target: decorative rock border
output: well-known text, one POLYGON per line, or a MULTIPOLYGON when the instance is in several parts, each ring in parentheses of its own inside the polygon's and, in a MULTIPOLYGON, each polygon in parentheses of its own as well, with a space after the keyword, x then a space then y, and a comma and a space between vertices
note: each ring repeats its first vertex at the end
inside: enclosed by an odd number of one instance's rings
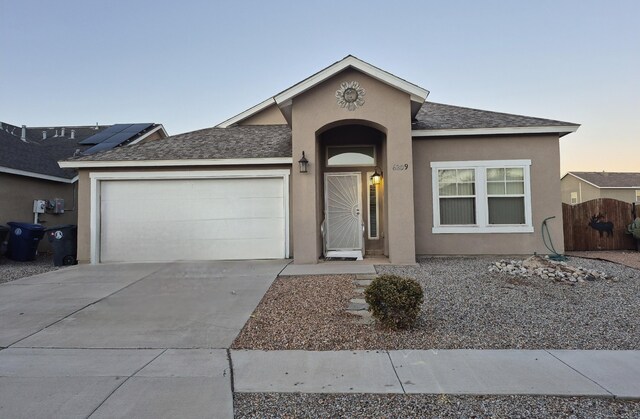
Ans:
POLYGON ((579 267, 574 267, 563 261, 554 261, 548 258, 548 256, 543 257, 535 255, 522 261, 516 260, 501 260, 490 265, 488 271, 494 273, 504 273, 515 276, 527 277, 538 276, 543 279, 551 279, 555 281, 572 284, 588 281, 605 280, 609 280, 616 281, 616 278, 608 275, 604 272, 592 269, 587 269, 579 267))

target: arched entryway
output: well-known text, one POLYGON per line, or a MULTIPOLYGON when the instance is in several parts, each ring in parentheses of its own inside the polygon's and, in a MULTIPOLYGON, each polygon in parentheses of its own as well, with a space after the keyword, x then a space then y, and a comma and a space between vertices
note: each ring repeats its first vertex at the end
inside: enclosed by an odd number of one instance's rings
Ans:
POLYGON ((374 127, 360 123, 346 123, 341 125, 328 127, 318 134, 317 163, 321 171, 318 180, 321 200, 319 200, 322 227, 321 231, 324 256, 337 257, 357 257, 359 252, 362 256, 380 256, 388 254, 385 242, 386 221, 384 175, 386 164, 386 136, 384 132, 374 127), (381 175, 376 179, 373 174, 381 175))

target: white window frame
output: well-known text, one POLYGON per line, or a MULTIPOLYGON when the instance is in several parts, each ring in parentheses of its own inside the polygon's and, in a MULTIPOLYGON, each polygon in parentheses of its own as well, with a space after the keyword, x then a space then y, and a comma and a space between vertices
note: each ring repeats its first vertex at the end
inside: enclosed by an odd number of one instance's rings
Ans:
POLYGON ((636 190, 635 193, 635 200, 636 202, 640 202, 640 190, 636 190))
POLYGON ((369 240, 376 240, 380 239, 380 227, 379 216, 380 212, 379 197, 379 192, 378 185, 374 185, 371 179, 373 172, 367 172, 367 219, 368 223, 367 228, 367 236, 369 240), (376 212, 375 219, 376 231, 377 235, 372 237, 371 232, 371 204, 370 206, 371 198, 371 186, 375 187, 376 194, 375 198, 376 212))
POLYGON ((570 202, 573 206, 574 205, 578 203, 578 192, 571 192, 570 195, 570 202))
POLYGON ((358 144, 354 145, 330 145, 326 146, 326 151, 325 149, 326 156, 325 163, 326 167, 338 167, 336 168, 345 167, 371 167, 377 165, 377 157, 376 146, 371 144, 358 144), (329 164, 329 148, 357 148, 359 147, 364 148, 369 148, 373 149, 373 164, 346 164, 342 165, 336 164, 329 164))
POLYGON ((433 218, 432 234, 461 233, 533 233, 531 202, 531 189, 530 172, 531 160, 487 160, 483 161, 459 161, 431 162, 432 174, 433 218), (524 172, 524 197, 525 223, 516 225, 489 225, 488 198, 486 172, 486 168, 522 168, 524 172), (440 202, 438 178, 438 171, 444 169, 475 169, 475 189, 476 225, 440 225, 440 202))

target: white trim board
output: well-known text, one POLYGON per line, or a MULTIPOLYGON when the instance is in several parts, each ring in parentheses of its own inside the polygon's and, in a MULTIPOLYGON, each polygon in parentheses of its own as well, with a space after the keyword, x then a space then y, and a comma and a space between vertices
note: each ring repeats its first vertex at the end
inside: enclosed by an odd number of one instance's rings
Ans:
POLYGON ((61 168, 96 168, 119 167, 133 168, 134 167, 165 167, 188 166, 219 166, 242 165, 263 165, 286 164, 292 164, 294 158, 288 157, 281 158, 251 158, 229 159, 195 159, 173 160, 143 160, 137 161, 133 160, 125 161, 65 161, 58 162, 61 168))
POLYGON ((284 253, 285 257, 290 257, 290 220, 289 205, 290 169, 274 169, 272 170, 240 170, 218 171, 179 171, 169 172, 165 171, 145 172, 102 172, 90 173, 90 199, 91 203, 90 216, 90 264, 100 264, 100 208, 101 182, 119 180, 142 180, 197 179, 236 178, 283 178, 283 208, 285 216, 285 244, 284 253))
POLYGON ((4 167, 0 167, 0 172, 10 174, 28 177, 57 182, 70 184, 75 183, 78 179, 77 175, 70 179, 53 176, 47 175, 26 171, 20 170, 4 167))
POLYGON ((154 128, 141 136, 130 143, 125 145, 127 146, 136 144, 142 141, 148 137, 152 134, 161 130, 164 134, 164 138, 168 137, 168 135, 166 131, 163 126, 164 125, 160 125, 154 128))
POLYGON ((452 136, 490 135, 521 134, 533 134, 556 133, 569 133, 577 131, 578 126, 541 126, 537 127, 511 127, 489 128, 450 129, 418 130, 412 130, 412 137, 429 137, 452 136))

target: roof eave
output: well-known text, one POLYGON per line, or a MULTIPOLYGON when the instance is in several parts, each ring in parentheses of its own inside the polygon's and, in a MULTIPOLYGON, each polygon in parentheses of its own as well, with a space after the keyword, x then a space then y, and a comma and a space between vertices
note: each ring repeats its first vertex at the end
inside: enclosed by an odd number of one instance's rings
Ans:
POLYGON ((549 126, 527 127, 507 127, 485 128, 471 128, 437 129, 424 129, 412 130, 412 137, 430 137, 453 136, 468 136, 491 135, 510 135, 533 134, 558 134, 561 136, 577 131, 580 125, 569 125, 565 126, 549 126))
POLYGON ((34 178, 51 181, 70 184, 75 183, 78 179, 77 175, 70 179, 61 177, 21 170, 5 167, 0 166, 0 172, 10 174, 34 178))
POLYGON ((101 161, 81 160, 59 161, 60 168, 69 168, 82 169, 87 168, 148 167, 168 167, 191 166, 220 166, 243 165, 276 165, 280 164, 285 165, 292 164, 293 160, 291 157, 275 157, 271 158, 248 158, 226 159, 187 159, 165 160, 143 160, 101 161))

